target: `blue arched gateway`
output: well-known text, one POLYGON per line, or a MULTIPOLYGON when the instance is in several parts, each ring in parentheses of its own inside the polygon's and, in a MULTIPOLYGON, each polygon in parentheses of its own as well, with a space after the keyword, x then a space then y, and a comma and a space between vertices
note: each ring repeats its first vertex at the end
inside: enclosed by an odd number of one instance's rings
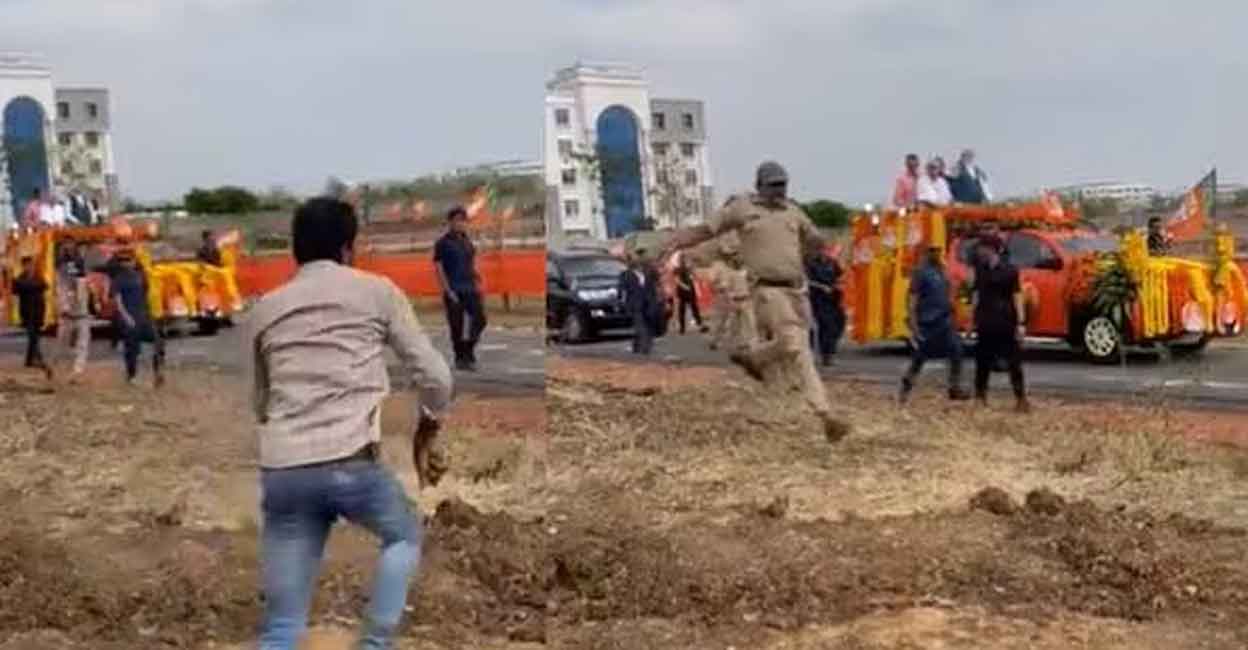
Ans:
POLYGON ((10 197, 14 217, 19 218, 35 187, 46 192, 49 185, 48 158, 44 136, 45 112, 37 100, 23 96, 12 100, 5 106, 3 114, 3 146, 8 170, 10 197))
POLYGON ((604 110, 597 119, 597 151, 603 191, 605 222, 608 238, 617 238, 639 229, 644 215, 644 198, 639 147, 639 132, 638 119, 630 109, 622 106, 611 106, 604 110))

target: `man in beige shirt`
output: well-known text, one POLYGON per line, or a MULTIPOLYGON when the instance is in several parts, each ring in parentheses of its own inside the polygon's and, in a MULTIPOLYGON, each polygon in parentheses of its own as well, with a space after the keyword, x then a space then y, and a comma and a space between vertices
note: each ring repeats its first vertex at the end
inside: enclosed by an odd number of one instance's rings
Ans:
POLYGON ((739 238, 741 262, 748 275, 757 329, 754 339, 731 357, 753 377, 771 386, 796 388, 822 422, 824 435, 831 442, 838 442, 849 433, 848 423, 832 416, 823 383, 815 367, 808 340, 811 316, 803 258, 806 248, 819 245, 820 236, 800 206, 787 198, 788 174, 778 163, 769 161, 761 164, 756 173, 756 194, 733 197, 703 224, 677 231, 668 242, 667 252, 690 247, 727 232, 735 232, 739 238))
POLYGON ((423 444, 450 402, 452 385, 449 367, 424 334, 405 295, 389 279, 350 268, 358 223, 352 206, 335 199, 312 199, 299 208, 293 220, 293 248, 299 270, 291 281, 262 298, 250 316, 250 355, 254 360, 254 400, 262 477, 264 614, 259 646, 261 650, 294 650, 303 632, 324 545, 333 521, 340 517, 369 529, 381 540, 382 550, 360 648, 387 648, 406 604, 409 578, 420 558, 422 532, 418 514, 410 511, 403 487, 379 458, 381 404, 390 387, 384 351, 392 349, 406 368, 420 398, 416 455, 422 482, 437 480, 420 461, 423 444))

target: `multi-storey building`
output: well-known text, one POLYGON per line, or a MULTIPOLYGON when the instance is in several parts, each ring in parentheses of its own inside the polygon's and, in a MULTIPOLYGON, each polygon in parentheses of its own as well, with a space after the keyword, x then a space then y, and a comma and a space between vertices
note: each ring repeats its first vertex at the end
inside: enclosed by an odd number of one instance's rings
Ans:
POLYGON ((22 52, 0 52, 0 109, 3 121, 0 138, 0 228, 14 224, 35 190, 63 195, 77 191, 98 201, 102 208, 113 207, 120 198, 112 150, 110 108, 107 90, 96 88, 54 88, 52 70, 40 55, 22 52))
POLYGON ((60 167, 54 171, 64 189, 96 198, 102 206, 111 206, 120 198, 113 154, 111 131, 111 110, 107 88, 56 88, 56 103, 57 159, 60 167))
POLYGON ((558 71, 547 85, 544 125, 543 163, 547 198, 547 233, 556 244, 569 236, 585 236, 604 239, 617 238, 644 227, 667 228, 699 223, 711 206, 713 186, 708 155, 704 105, 700 101, 650 98, 648 83, 640 69, 627 65, 578 63, 558 71))

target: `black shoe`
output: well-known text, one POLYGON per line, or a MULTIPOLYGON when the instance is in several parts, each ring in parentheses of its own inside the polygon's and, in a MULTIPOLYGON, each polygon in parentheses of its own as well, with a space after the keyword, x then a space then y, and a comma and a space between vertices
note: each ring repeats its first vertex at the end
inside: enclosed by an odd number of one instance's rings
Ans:
POLYGON ((968 401, 971 397, 969 393, 960 388, 953 388, 948 391, 948 398, 952 401, 968 401))
POLYGON ((826 367, 835 366, 834 356, 831 354, 823 354, 821 360, 822 366, 826 367))
POLYGON ((907 378, 902 378, 898 396, 898 402, 903 405, 907 403, 909 396, 913 389, 914 385, 913 381, 907 378))

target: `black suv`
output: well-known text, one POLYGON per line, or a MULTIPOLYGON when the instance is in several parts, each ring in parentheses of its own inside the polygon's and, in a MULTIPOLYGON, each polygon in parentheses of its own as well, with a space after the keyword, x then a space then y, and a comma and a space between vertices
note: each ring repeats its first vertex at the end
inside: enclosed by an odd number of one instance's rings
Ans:
POLYGON ((623 262, 603 251, 592 250, 561 252, 548 251, 546 265, 546 326, 564 342, 580 342, 589 340, 606 330, 631 328, 631 319, 624 309, 618 293, 618 277, 627 268, 623 262))

